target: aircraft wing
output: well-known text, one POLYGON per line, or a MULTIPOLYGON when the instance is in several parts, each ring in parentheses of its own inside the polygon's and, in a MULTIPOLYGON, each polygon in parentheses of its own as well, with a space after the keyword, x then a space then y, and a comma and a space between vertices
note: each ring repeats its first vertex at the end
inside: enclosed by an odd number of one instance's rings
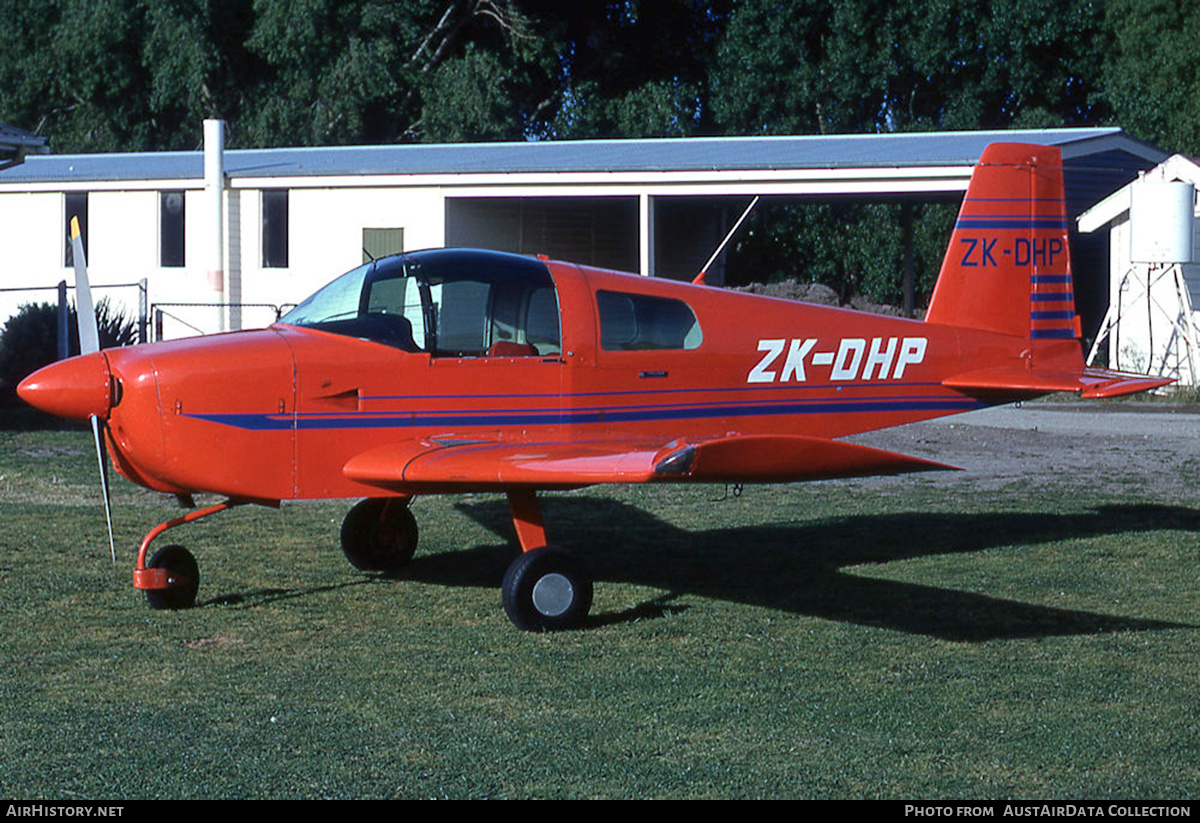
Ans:
POLYGON ((429 439, 403 441, 364 452, 345 463, 344 474, 355 481, 384 488, 399 489, 410 486, 458 486, 566 488, 593 484, 684 481, 703 482, 782 482, 955 469, 951 466, 851 443, 824 438, 794 435, 733 436, 694 441, 637 439, 535 443, 440 441, 429 439))

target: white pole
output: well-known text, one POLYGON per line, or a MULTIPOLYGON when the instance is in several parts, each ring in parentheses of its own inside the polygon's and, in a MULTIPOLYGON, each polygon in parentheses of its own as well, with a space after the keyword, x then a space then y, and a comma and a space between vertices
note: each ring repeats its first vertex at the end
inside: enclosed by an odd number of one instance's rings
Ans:
POLYGON ((639 198, 639 273, 646 276, 653 276, 655 248, 654 237, 655 229, 653 197, 646 193, 640 193, 639 198))
MULTIPOLYGON (((212 223, 211 244, 209 248, 207 273, 210 287, 216 294, 216 303, 226 303, 226 293, 224 251, 224 198, 225 180, 223 156, 224 146, 224 122, 219 120, 204 120, 204 144, 205 190, 210 206, 212 223)), ((219 329, 224 332, 227 328, 227 309, 223 306, 218 309, 219 329)))

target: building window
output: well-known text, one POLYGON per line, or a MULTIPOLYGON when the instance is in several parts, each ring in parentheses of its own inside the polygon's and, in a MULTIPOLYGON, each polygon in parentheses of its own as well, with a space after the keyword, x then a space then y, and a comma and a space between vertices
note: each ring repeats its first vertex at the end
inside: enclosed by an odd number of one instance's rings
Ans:
POLYGON ((289 190, 283 190, 263 190, 262 195, 262 266, 268 268, 288 268, 288 230, 289 190))
POLYGON ((64 227, 65 243, 64 266, 69 267, 74 267, 74 257, 71 232, 71 222, 74 217, 78 219, 85 258, 87 254, 88 242, 88 193, 65 193, 64 198, 64 227))
POLYGON ((162 191, 160 195, 160 267, 185 267, 185 197, 183 191, 162 191))
POLYGON ((388 256, 403 252, 403 228, 362 228, 363 264, 388 256))

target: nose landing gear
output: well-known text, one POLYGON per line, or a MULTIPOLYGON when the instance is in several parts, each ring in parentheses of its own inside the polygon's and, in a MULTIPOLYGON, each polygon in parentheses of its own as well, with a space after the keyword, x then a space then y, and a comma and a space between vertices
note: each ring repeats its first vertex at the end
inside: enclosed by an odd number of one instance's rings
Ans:
POLYGON ((191 510, 182 516, 160 524, 150 531, 142 541, 133 575, 134 587, 145 592, 149 605, 155 609, 186 609, 194 605, 200 579, 197 563, 190 552, 178 545, 169 545, 158 551, 147 564, 146 557, 151 542, 167 530, 225 510, 249 501, 234 500, 230 499, 205 508, 191 510))

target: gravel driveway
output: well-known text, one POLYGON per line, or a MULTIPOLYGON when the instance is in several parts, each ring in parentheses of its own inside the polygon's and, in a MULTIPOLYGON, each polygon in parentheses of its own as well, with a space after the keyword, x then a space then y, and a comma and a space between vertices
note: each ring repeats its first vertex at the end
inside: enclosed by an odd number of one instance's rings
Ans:
POLYGON ((962 468, 962 472, 935 473, 923 476, 947 484, 969 483, 981 487, 1001 487, 1021 480, 1036 485, 1054 486, 1069 482, 1107 488, 1115 492, 1135 490, 1156 497, 1170 498, 1177 503, 1200 502, 1200 407, 1153 403, 1071 402, 1043 402, 998 407, 856 436, 856 442, 936 460, 962 468))

